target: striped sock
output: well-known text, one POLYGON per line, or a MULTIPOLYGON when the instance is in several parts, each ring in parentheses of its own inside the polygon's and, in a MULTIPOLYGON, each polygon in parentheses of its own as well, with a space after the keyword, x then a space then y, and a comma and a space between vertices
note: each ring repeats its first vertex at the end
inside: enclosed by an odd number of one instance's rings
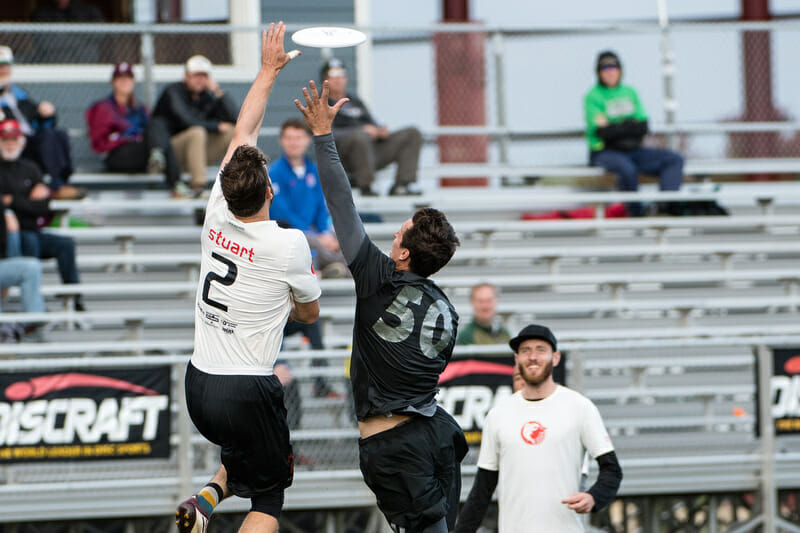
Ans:
POLYGON ((223 495, 222 489, 215 483, 210 483, 204 487, 197 494, 197 501, 200 508, 207 517, 210 517, 214 510, 214 509, 222 499, 223 495))

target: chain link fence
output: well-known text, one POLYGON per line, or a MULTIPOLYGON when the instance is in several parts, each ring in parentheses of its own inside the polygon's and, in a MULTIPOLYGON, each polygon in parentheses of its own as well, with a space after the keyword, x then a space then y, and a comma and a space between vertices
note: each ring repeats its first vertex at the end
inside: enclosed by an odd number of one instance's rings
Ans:
MULTIPOLYGON (((548 28, 506 29, 464 24, 402 29, 367 28, 373 44, 369 87, 361 88, 375 118, 393 129, 416 124, 431 141, 423 152, 423 167, 443 162, 479 163, 484 162, 518 165, 579 165, 587 163, 587 147, 583 134, 583 97, 596 81, 595 59, 600 50, 616 50, 623 62, 623 81, 637 89, 650 118, 650 144, 675 146, 691 159, 800 156, 800 138, 795 130, 800 104, 793 96, 799 81, 793 53, 800 41, 800 24, 786 22, 764 23, 674 24, 668 28, 668 42, 657 24, 586 25, 548 28), (673 59, 674 72, 663 67, 665 53, 673 59), (664 95, 668 76, 674 87, 674 96, 664 95), (675 123, 667 123, 672 111, 675 123)), ((119 60, 135 63, 141 98, 152 106, 164 84, 181 79, 183 62, 192 54, 205 54, 218 68, 214 75, 241 103, 258 61, 258 29, 225 26, 43 25, 1 24, 2 42, 15 50, 14 80, 38 100, 50 99, 60 111, 60 125, 73 131, 79 168, 97 168, 99 160, 88 151, 82 114, 92 101, 106 94, 111 65, 119 60)), ((279 80, 268 118, 283 119, 296 114, 291 102, 302 84, 317 77, 322 60, 333 55, 344 60, 350 70, 350 91, 356 91, 357 79, 353 49, 326 50, 304 49, 304 54, 279 80)), ((270 153, 278 150, 273 139, 266 141, 270 153)), ((277 127, 277 119, 265 126, 277 127)))

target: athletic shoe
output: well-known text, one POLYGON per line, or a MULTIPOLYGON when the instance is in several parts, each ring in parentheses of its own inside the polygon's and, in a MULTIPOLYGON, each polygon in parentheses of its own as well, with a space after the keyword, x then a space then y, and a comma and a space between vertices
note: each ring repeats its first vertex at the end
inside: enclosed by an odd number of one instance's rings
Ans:
POLYGON ((406 184, 396 184, 392 186, 389 192, 389 196, 418 196, 422 195, 422 192, 413 190, 406 184))
POLYGON ((184 182, 180 181, 174 185, 171 195, 171 199, 186 199, 192 197, 192 191, 184 182))
POLYGON ((146 169, 148 174, 161 174, 166 167, 166 158, 162 150, 158 148, 153 148, 150 152, 148 160, 146 169))
POLYGON ((321 271, 321 279, 336 279, 348 277, 347 276, 349 272, 347 267, 344 263, 340 262, 332 262, 325 266, 321 271))
POLYGON ((179 504, 175 513, 176 519, 176 523, 179 533, 205 533, 209 519, 198 505, 196 494, 191 497, 179 504))
POLYGON ((58 190, 53 192, 52 197, 53 199, 66 200, 78 200, 82 199, 87 196, 87 190, 81 187, 76 187, 69 185, 62 185, 58 190))

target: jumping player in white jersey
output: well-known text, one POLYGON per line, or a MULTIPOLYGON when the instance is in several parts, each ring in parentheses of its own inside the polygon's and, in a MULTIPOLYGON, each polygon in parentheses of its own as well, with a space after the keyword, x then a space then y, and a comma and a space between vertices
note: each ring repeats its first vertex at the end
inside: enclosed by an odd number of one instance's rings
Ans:
POLYGON ((255 146, 270 91, 278 74, 293 56, 284 52, 283 42, 285 27, 281 21, 262 34, 261 68, 242 105, 233 138, 209 198, 202 235, 201 271, 195 309, 195 348, 186 373, 186 394, 189 413, 198 430, 210 441, 221 447, 221 468, 205 487, 178 506, 176 521, 180 533, 203 533, 216 504, 231 494, 251 499, 252 506, 239 532, 276 532, 285 489, 292 483, 293 461, 282 388, 272 369, 281 345, 282 333, 288 318, 311 324, 318 318, 320 287, 312 268, 310 251, 302 231, 281 228, 267 217, 273 194, 264 154, 255 146))
POLYGON ((455 533, 474 533, 479 527, 491 500, 492 492, 498 487, 499 533, 526 533, 532 531, 567 533, 579 533, 585 530, 578 515, 600 510, 613 501, 621 482, 622 472, 612 444, 597 408, 589 399, 574 391, 555 383, 552 374, 553 369, 560 361, 556 338, 548 327, 531 323, 509 342, 515 356, 515 361, 523 381, 521 389, 492 408, 485 419, 475 481, 468 498, 458 518, 455 533), (599 463, 599 473, 596 483, 586 491, 579 489, 585 450, 599 463))
POLYGON ((435 209, 420 209, 397 230, 390 255, 383 254, 368 237, 355 209, 348 180, 339 158, 331 131, 332 119, 347 99, 341 99, 333 106, 328 106, 328 85, 325 81, 321 99, 313 82, 303 91, 307 107, 295 100, 313 134, 320 180, 342 250, 354 279, 357 298, 351 364, 351 380, 360 435, 359 446, 360 467, 366 483, 377 497, 377 504, 395 531, 414 533, 446 533, 455 523, 461 487, 460 462, 468 450, 463 432, 450 414, 436 404, 437 380, 450 359, 457 334, 458 315, 445 294, 429 277, 447 264, 459 243, 455 232, 443 213, 435 209))

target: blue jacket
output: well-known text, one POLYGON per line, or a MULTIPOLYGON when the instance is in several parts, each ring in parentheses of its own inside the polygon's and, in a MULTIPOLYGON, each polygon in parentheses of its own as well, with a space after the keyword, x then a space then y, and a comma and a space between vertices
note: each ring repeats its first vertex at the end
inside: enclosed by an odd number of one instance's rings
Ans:
POLYGON ((329 231, 330 227, 329 213, 326 204, 318 176, 317 166, 306 156, 305 160, 306 172, 303 180, 298 178, 286 157, 282 154, 281 158, 272 163, 269 167, 269 175, 273 185, 274 198, 270 210, 270 219, 278 221, 285 221, 293 228, 301 230, 321 233, 329 231))

